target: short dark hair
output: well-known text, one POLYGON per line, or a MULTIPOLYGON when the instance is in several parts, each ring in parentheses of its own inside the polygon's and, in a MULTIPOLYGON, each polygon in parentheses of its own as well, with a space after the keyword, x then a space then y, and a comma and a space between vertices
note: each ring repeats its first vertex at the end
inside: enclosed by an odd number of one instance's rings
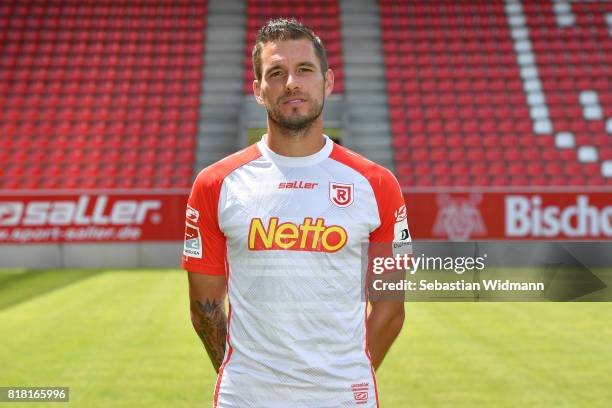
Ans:
POLYGON ((318 36, 308 27, 299 22, 293 18, 288 19, 284 18, 277 18, 269 21, 261 27, 256 38, 252 53, 253 72, 257 80, 262 80, 262 66, 261 55, 263 47, 267 42, 278 41, 308 39, 312 44, 321 66, 321 71, 324 76, 328 69, 328 63, 326 53, 322 42, 318 36))

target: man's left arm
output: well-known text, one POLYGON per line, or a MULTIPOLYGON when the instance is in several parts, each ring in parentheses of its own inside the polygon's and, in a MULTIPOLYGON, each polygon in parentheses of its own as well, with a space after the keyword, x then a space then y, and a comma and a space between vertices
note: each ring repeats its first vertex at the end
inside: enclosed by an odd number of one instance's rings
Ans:
MULTIPOLYGON (((390 257, 398 255, 408 255, 412 253, 411 238, 407 221, 407 213, 402 192, 398 182, 391 172, 385 170, 372 184, 377 202, 380 224, 378 228, 370 234, 369 257, 390 257)), ((380 274, 371 274, 368 291, 371 308, 367 321, 368 346, 372 363, 375 369, 379 367, 388 351, 400 332, 404 322, 405 314, 404 307, 405 295, 404 291, 376 290, 376 285, 372 285, 374 280, 381 280, 386 282, 399 284, 405 278, 404 270, 398 269, 380 274)))
POLYGON ((379 367, 392 344, 399 334, 403 325, 405 314, 403 301, 381 301, 371 302, 371 311, 367 319, 368 341, 369 350, 372 363, 375 370, 379 367))

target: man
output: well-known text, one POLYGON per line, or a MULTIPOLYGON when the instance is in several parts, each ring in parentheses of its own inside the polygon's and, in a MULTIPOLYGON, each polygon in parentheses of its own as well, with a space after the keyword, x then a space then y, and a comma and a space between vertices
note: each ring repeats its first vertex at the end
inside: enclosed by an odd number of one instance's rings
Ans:
POLYGON ((268 129, 261 141, 206 168, 198 175, 189 198, 183 266, 188 272, 192 322, 207 351, 218 376, 214 394, 214 407, 310 408, 377 407, 378 401, 374 372, 401 329, 404 317, 403 302, 378 301, 372 303, 369 316, 363 296, 360 259, 362 242, 387 242, 409 240, 403 199, 397 181, 389 171, 334 143, 323 132, 323 100, 332 93, 334 79, 320 39, 309 29, 293 20, 276 19, 261 28, 253 50, 254 96, 268 112, 268 129), (227 316, 224 305, 226 292, 230 301, 227 316))

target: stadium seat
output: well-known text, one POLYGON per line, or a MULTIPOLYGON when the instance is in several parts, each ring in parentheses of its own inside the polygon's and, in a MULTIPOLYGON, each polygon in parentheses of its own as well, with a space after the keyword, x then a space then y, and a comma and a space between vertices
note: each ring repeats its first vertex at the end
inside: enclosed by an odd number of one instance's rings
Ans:
MULTIPOLYGON (((167 164, 155 150, 168 135, 172 136, 172 149, 176 148, 176 136, 180 135, 180 149, 191 150, 195 149, 207 5, 205 1, 189 2, 183 0, 172 2, 172 8, 167 0, 150 0, 144 8, 142 2, 92 2, 58 4, 50 1, 18 3, 0 18, 1 27, 10 27, 9 31, 0 30, 2 42, 0 49, 0 148, 0 188, 117 188, 135 185, 144 188, 163 185, 167 187, 189 187, 192 174, 182 175, 171 183, 155 183, 157 173, 150 170, 167 164), (116 164, 127 160, 136 166, 145 166, 137 181, 122 181, 118 175, 134 176, 133 172, 116 164), (34 20, 44 22, 45 30, 31 30, 34 20), (41 171, 52 172, 51 177, 41 177, 41 171), (130 152, 119 150, 128 145, 130 152), (149 149, 141 155, 141 147, 149 149)), ((192 166, 194 154, 183 153, 169 155, 171 167, 180 159, 189 161, 185 165, 192 166)))
POLYGON ((245 53, 243 90, 246 95, 252 93, 252 82, 254 78, 251 66, 251 48, 256 36, 256 30, 271 18, 292 16, 311 27, 320 37, 325 46, 330 67, 334 70, 335 83, 333 92, 341 94, 344 90, 343 70, 340 27, 341 26, 338 0, 319 0, 313 3, 305 0, 300 0, 290 3, 284 0, 247 0, 247 28, 245 53))
MULTIPOLYGON (((460 167, 452 166, 450 175, 453 186, 463 183, 469 186, 600 185, 612 182, 602 177, 600 163, 578 163, 575 148, 560 148, 555 145, 555 133, 536 134, 531 114, 541 114, 543 110, 530 110, 521 75, 531 75, 529 71, 522 71, 516 60, 525 57, 515 52, 504 2, 441 2, 434 5, 424 0, 380 0, 380 11, 389 108, 396 164, 400 183, 405 187, 430 185, 432 180, 423 175, 436 174, 435 181, 447 185, 449 178, 442 175, 444 167, 440 163, 470 161, 466 175, 460 167), (424 134, 433 150, 429 153, 410 151, 419 145, 424 134), (398 171, 405 168, 404 161, 419 158, 418 172, 398 171), (461 12, 441 12, 450 7, 461 12), (451 149, 443 155, 444 148, 451 149)), ((611 159, 610 135, 605 132, 605 120, 586 119, 578 95, 585 90, 596 91, 605 118, 612 116, 612 95, 609 68, 612 44, 603 14, 612 13, 612 3, 573 2, 571 6, 577 22, 572 29, 559 30, 551 6, 541 7, 541 2, 523 2, 530 39, 535 53, 542 90, 554 131, 573 132, 576 145, 596 145, 601 160, 611 159)))

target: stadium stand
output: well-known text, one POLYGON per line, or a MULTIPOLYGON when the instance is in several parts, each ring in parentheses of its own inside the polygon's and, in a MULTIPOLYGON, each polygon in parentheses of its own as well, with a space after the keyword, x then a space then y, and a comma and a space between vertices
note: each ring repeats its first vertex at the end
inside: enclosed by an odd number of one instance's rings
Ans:
POLYGON ((254 76, 252 71, 251 46, 254 42, 258 29, 270 19, 280 17, 294 17, 299 21, 309 26, 319 35, 325 46, 327 53, 329 66, 334 69, 335 78, 334 93, 341 94, 344 90, 342 55, 339 6, 337 0, 301 0, 290 2, 283 0, 247 0, 247 17, 246 44, 250 44, 245 49, 244 72, 244 94, 252 94, 252 83, 254 76))
POLYGON ((611 65, 612 47, 612 22, 606 27, 612 3, 600 3, 538 2, 524 2, 524 9, 517 1, 446 1, 442 2, 381 0, 380 5, 383 34, 390 115, 395 151, 396 169, 402 186, 556 186, 612 185, 612 120, 611 65))
POLYGON ((4 0, 0 7, 0 189, 143 188, 186 187, 190 186, 196 138, 207 6, 205 1, 176 0, 50 1, 4 0))
MULTIPOLYGON (((380 12, 394 159, 402 186, 595 186, 612 184, 612 2, 441 1, 380 0, 380 12)), ((126 188, 189 187, 192 177, 200 103, 207 8, 206 1, 172 0, 61 0, 4 0, 0 5, 0 189, 126 188)), ((251 94, 251 49, 258 27, 272 17, 293 16, 313 27, 325 43, 336 78, 335 94, 345 92, 340 10, 338 0, 284 1, 246 0, 247 23, 243 81, 244 93, 251 94)))

